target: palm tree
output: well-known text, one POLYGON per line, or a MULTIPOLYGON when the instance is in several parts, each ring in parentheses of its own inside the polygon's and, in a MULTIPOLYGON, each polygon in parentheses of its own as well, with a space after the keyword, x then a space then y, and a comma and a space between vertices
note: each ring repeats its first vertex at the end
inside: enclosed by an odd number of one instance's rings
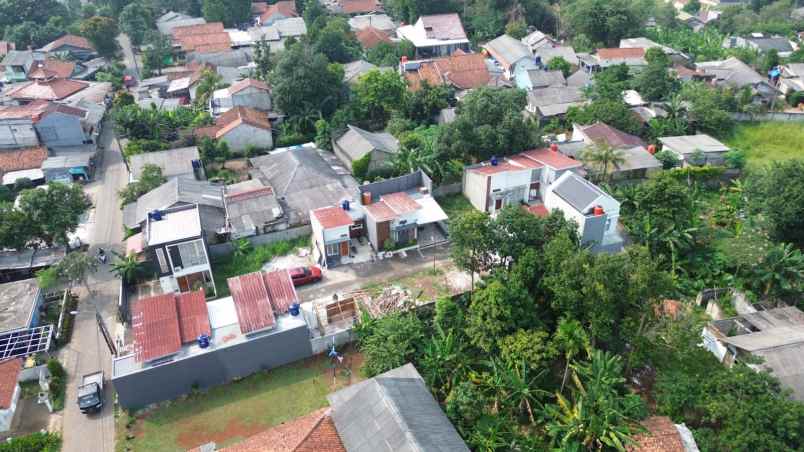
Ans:
POLYGON ((466 374, 468 365, 464 351, 464 347, 451 329, 446 334, 441 327, 437 324, 436 333, 431 340, 426 343, 421 363, 425 379, 429 387, 433 388, 434 392, 443 399, 449 394, 455 383, 464 379, 466 374))
POLYGON ((144 272, 144 264, 138 260, 136 255, 132 253, 125 256, 115 252, 116 261, 111 264, 111 271, 119 278, 128 284, 135 282, 144 272))
POLYGON ((534 375, 529 375, 530 371, 529 367, 524 361, 520 364, 515 366, 500 366, 495 369, 502 372, 502 376, 508 388, 508 393, 506 397, 506 401, 516 407, 520 413, 524 411, 527 412, 529 420, 532 425, 536 423, 533 413, 533 405, 540 403, 539 400, 545 396, 549 395, 549 393, 538 388, 537 382, 543 377, 546 371, 542 370, 534 375))
POLYGON ((232 241, 233 253, 236 258, 244 257, 252 251, 253 247, 251 243, 248 239, 243 238, 232 241))
POLYGON ((599 180, 609 182, 614 169, 625 161, 623 152, 614 148, 606 142, 601 140, 585 150, 581 156, 581 160, 587 165, 593 168, 597 168, 597 170, 600 175, 599 180))
POLYGON ((801 286, 804 279, 804 255, 790 243, 781 243, 770 248, 761 265, 756 266, 758 273, 758 280, 763 286, 763 295, 767 297, 772 294, 779 295, 795 290, 801 286))
POLYGON ((563 350, 565 362, 565 365, 560 392, 563 393, 569 370, 570 363, 575 356, 581 351, 590 348, 589 339, 581 324, 575 320, 562 319, 557 328, 554 338, 559 347, 563 350))
POLYGON ((205 69, 202 73, 196 89, 195 101, 196 105, 204 107, 208 104, 214 91, 222 87, 222 77, 215 72, 209 69, 205 69))

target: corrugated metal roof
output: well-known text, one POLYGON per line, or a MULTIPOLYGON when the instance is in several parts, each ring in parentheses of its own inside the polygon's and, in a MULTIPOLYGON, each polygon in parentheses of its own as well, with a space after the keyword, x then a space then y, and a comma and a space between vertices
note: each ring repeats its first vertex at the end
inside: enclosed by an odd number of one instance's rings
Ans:
POLYGON ((273 271, 264 273, 264 282, 268 292, 271 305, 274 311, 280 314, 284 314, 288 312, 291 304, 299 302, 298 296, 289 273, 286 269, 273 271))
POLYGON ((230 278, 227 281, 237 311, 241 332, 245 334, 273 327, 276 323, 267 288, 261 272, 256 272, 248 274, 230 278))
POLYGON ((353 225, 353 220, 341 207, 332 206, 318 209, 312 211, 312 214, 324 229, 329 229, 339 227, 353 225))
POLYGON ((601 196, 601 192, 590 183, 579 176, 572 173, 564 173, 567 175, 560 178, 551 189, 580 213, 585 214, 593 202, 601 196))
POLYGON ((164 294, 139 300, 133 304, 131 321, 134 339, 134 346, 135 358, 137 362, 145 362, 177 353, 181 347, 181 342, 177 307, 173 294, 164 294))
POLYGON ((211 331, 208 312, 206 304, 204 289, 200 289, 196 291, 176 294, 176 301, 180 333, 182 343, 188 343, 196 341, 201 334, 211 335, 211 331))
POLYGON ((7 409, 11 407, 15 390, 16 390, 18 378, 22 365, 22 358, 13 358, 11 359, 0 362, 0 409, 7 409))

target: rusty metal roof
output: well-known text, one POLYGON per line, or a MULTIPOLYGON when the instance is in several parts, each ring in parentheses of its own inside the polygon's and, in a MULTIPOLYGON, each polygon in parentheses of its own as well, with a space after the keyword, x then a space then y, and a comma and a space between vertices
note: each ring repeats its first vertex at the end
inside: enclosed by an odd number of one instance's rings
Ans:
POLYGON ((137 362, 145 362, 174 354, 180 350, 181 342, 177 306, 173 294, 163 294, 137 301, 133 304, 131 321, 134 339, 134 349, 137 362))
POLYGON ((269 295, 270 301, 274 311, 280 314, 287 313, 291 304, 300 302, 289 273, 287 269, 273 271, 264 273, 264 281, 269 295))
POLYGON ((249 274, 228 278, 227 282, 237 311, 241 332, 245 334, 273 327, 276 323, 267 287, 261 272, 255 272, 249 274))
POLYGON ((176 301, 178 316, 180 334, 182 343, 188 343, 196 341, 201 334, 211 335, 211 331, 204 290, 200 289, 196 291, 176 294, 176 301))

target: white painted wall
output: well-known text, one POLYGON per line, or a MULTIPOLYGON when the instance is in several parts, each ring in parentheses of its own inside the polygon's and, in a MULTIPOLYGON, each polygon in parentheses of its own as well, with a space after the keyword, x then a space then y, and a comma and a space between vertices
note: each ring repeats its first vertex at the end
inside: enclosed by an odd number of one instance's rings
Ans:
POLYGON ((463 194, 469 201, 474 208, 480 211, 486 211, 487 201, 486 192, 487 176, 468 170, 465 173, 463 182, 463 194))
POLYGON ((548 190, 544 198, 544 206, 550 211, 557 209, 563 213, 565 218, 573 220, 578 226, 579 236, 583 236, 583 232, 585 223, 585 216, 576 210, 559 196, 551 190, 548 190))
POLYGON ((10 407, 7 409, 0 410, 0 432, 5 432, 10 430, 14 414, 17 406, 21 391, 19 384, 18 383, 15 387, 11 402, 10 407))

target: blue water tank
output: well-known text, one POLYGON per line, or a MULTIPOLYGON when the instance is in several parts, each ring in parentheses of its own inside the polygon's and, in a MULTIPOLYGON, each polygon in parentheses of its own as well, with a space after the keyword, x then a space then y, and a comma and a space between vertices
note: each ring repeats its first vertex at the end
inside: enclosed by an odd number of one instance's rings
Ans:
POLYGON ((496 156, 492 156, 490 160, 491 165, 493 166, 497 166, 498 164, 498 160, 496 156))
POLYGON ((158 210, 153 210, 155 211, 151 211, 148 215, 150 220, 153 221, 160 221, 162 218, 162 212, 158 210))
POLYGON ((298 316, 300 312, 300 304, 298 303, 294 303, 290 305, 289 310, 290 314, 293 316, 298 316))
POLYGON ((350 201, 348 200, 343 200, 341 206, 344 211, 349 211, 350 209, 350 201))
POLYGON ((206 334, 202 334, 198 337, 197 341, 200 348, 208 348, 210 344, 210 339, 209 335, 206 334))

